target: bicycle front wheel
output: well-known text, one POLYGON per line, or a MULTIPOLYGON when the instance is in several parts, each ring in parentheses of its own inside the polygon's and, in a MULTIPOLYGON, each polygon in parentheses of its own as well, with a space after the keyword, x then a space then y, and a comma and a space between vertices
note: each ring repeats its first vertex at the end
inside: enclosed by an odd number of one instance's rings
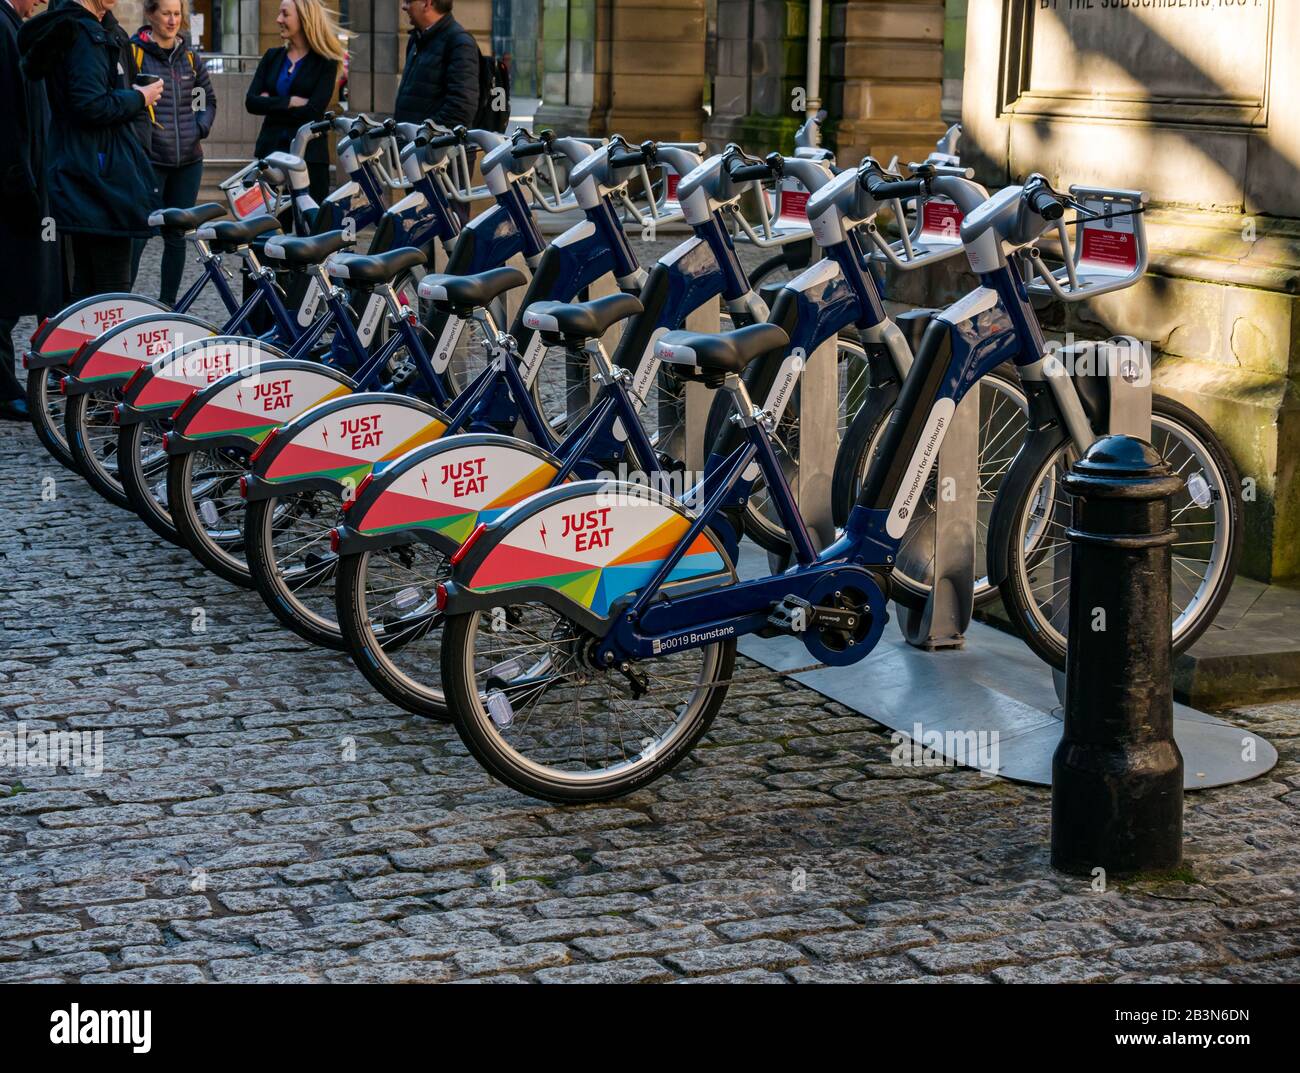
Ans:
MULTIPOLYGON (((1242 543, 1238 470, 1207 424, 1191 410, 1170 399, 1158 396, 1153 399, 1152 442, 1172 471, 1186 482, 1171 502, 1171 525, 1177 535, 1172 546, 1171 591, 1173 652, 1185 651, 1211 625, 1234 580, 1242 543)), ((1070 552, 1067 530, 1071 523, 1073 501, 1061 483, 1076 457, 1071 442, 1060 437, 1018 457, 1007 479, 1006 509, 1011 511, 1009 524, 994 524, 993 532, 1007 531, 1006 547, 990 551, 1005 558, 1007 575, 1000 588, 1005 606, 1025 641, 1040 657, 1060 670, 1065 668, 1070 592, 1070 552)))
MULTIPOLYGON (((992 600, 998 591, 986 572, 989 522, 999 492, 1027 432, 1027 402, 1015 373, 998 371, 984 377, 977 389, 979 413, 974 601, 977 607, 992 600)), ((897 401, 898 385, 871 390, 869 400, 854 419, 837 458, 832 492, 836 525, 843 526, 862 489, 897 401)), ((915 509, 899 547, 893 574, 894 591, 902 603, 920 606, 928 597, 933 581, 935 527, 938 474, 935 466, 915 509)))
POLYGON ((491 775, 524 794, 555 802, 601 801, 625 795, 663 775, 683 759, 708 728, 724 700, 734 668, 735 638, 618 667, 595 667, 590 656, 595 639, 564 616, 542 604, 528 601, 448 618, 442 641, 442 675, 451 716, 464 743, 491 775))

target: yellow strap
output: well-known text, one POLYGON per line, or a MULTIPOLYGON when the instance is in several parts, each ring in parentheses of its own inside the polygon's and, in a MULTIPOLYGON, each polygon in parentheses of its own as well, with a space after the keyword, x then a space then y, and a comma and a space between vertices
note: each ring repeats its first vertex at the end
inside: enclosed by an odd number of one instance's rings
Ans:
MULTIPOLYGON (((137 74, 141 73, 143 58, 143 49, 136 43, 132 42, 131 47, 137 74)), ((151 122, 155 126, 159 126, 156 119, 155 110, 153 105, 146 105, 151 122)))

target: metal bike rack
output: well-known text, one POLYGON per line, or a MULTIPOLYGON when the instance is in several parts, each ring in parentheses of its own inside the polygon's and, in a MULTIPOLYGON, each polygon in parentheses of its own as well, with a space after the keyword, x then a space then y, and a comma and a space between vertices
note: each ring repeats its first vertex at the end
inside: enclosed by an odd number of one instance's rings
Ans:
POLYGON ((973 612, 973 590, 975 581, 979 485, 978 462, 979 427, 978 392, 971 392, 957 408, 939 453, 934 511, 928 534, 933 568, 930 594, 921 610, 894 603, 901 631, 909 644, 928 651, 962 646, 973 612))

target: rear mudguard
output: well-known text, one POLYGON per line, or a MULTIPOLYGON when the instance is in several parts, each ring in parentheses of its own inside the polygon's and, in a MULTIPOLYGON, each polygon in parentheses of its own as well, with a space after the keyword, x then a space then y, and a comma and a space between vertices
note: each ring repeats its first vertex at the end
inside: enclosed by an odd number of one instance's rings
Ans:
POLYGON ((191 397, 173 416, 174 427, 163 440, 168 454, 183 454, 197 450, 226 448, 253 452, 270 433, 305 411, 324 402, 352 393, 356 389, 352 380, 335 369, 305 360, 287 359, 259 363, 226 376, 191 397))
POLYGON ((447 555, 455 552, 480 522, 492 522, 511 507, 554 483, 561 461, 535 445, 502 435, 473 433, 450 436, 406 453, 362 485, 353 502, 346 506, 344 523, 337 528, 339 554, 357 553, 418 541, 427 543, 447 555))
POLYGON ((124 322, 81 346, 69 364, 69 374, 62 383, 63 394, 75 395, 122 385, 140 369, 188 342, 217 336, 219 328, 197 317, 174 313, 159 314, 154 313, 124 322))
POLYGON ((329 491, 347 501, 374 467, 390 462, 420 446, 438 439, 449 425, 447 416, 429 404, 410 397, 378 392, 360 392, 331 400, 308 410, 271 433, 252 460, 244 485, 247 500, 258 500, 294 492, 318 490, 329 491))
MULTIPOLYGON (((491 608, 500 602, 502 593, 508 592, 512 600, 539 600, 601 637, 627 599, 652 579, 689 529, 693 516, 677 501, 652 488, 619 481, 582 481, 541 492, 518 504, 472 541, 446 587, 448 614, 491 608)), ((698 536, 661 588, 665 595, 733 583, 735 569, 720 540, 707 530, 698 536)))
POLYGON ((194 394, 242 368, 264 362, 287 359, 285 352, 268 343, 237 336, 215 336, 188 343, 153 361, 149 366, 139 369, 123 389, 123 400, 116 409, 118 422, 123 425, 169 419, 194 394))
POLYGON ((68 364, 79 347, 104 332, 126 321, 147 315, 170 311, 170 307, 156 300, 141 295, 125 293, 111 293, 80 300, 43 322, 32 338, 30 350, 23 355, 24 368, 39 369, 68 364))

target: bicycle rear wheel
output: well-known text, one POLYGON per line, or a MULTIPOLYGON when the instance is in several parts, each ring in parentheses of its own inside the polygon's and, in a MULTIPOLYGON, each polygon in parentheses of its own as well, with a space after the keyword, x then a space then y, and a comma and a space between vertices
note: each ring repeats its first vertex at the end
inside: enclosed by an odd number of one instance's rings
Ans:
POLYGON ((113 407, 122 398, 119 389, 93 391, 69 397, 65 410, 65 438, 77 469, 91 487, 112 504, 129 510, 131 505, 122 486, 118 471, 119 428, 113 423, 113 407))
POLYGON ((330 530, 341 520, 340 500, 326 491, 316 490, 249 502, 244 513, 243 530, 246 562, 253 585, 279 621, 303 639, 322 646, 340 650, 345 648, 335 613, 334 582, 339 558, 330 548, 330 530))
POLYGON ((26 398, 31 422, 39 440, 53 458, 73 472, 80 472, 68 446, 65 431, 65 413, 67 398, 61 391, 61 379, 70 371, 65 367, 29 370, 26 381, 26 398))
POLYGON ((450 712, 465 745, 494 777, 524 794, 555 802, 601 801, 625 795, 663 775, 683 759, 709 727, 724 700, 734 668, 735 638, 614 668, 596 668, 589 659, 593 639, 565 617, 540 603, 516 602, 492 610, 448 617, 443 636, 442 673, 450 712))
POLYGON ((186 546, 177 532, 168 507, 167 486, 168 457, 162 447, 162 437, 165 429, 148 421, 121 426, 118 431, 118 477, 130 506, 153 531, 173 544, 186 546))
POLYGON ((450 577, 446 556, 420 541, 375 551, 341 557, 335 584, 336 615, 345 644, 361 674, 386 698, 412 714, 444 721, 448 719, 446 697, 442 682, 441 657, 443 617, 436 604, 436 585, 450 577))
POLYGON ((196 559, 215 574, 238 586, 252 589, 253 583, 245 557, 242 525, 245 503, 239 493, 238 480, 247 470, 247 453, 238 450, 214 449, 169 456, 168 465, 168 503, 178 534, 196 559))

